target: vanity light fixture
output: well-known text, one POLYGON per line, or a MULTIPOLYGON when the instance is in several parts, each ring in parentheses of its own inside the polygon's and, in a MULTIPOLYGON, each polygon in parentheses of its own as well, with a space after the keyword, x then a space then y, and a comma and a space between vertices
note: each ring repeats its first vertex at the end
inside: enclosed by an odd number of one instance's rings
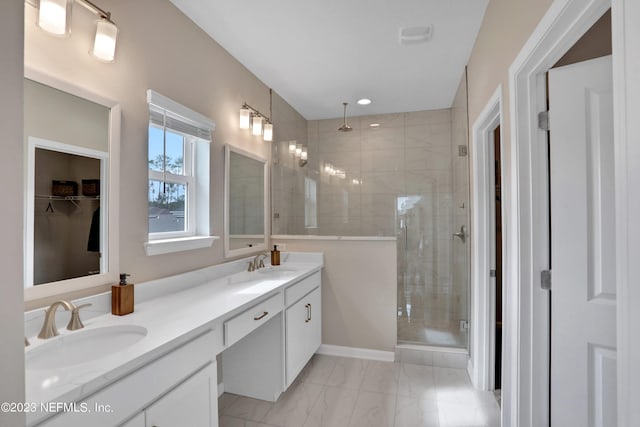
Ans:
POLYGON ((269 116, 267 116, 255 108, 246 103, 245 102, 240 110, 240 116, 239 125, 240 129, 248 129, 251 127, 253 135, 257 136, 262 135, 265 142, 269 142, 273 140, 273 125, 270 118, 272 114, 272 89, 269 89, 269 116))
POLYGON ((38 6, 38 12, 37 25, 42 29, 55 36, 68 36, 70 33, 70 27, 72 4, 72 0, 40 0, 38 6))
POLYGON ((258 116, 253 116, 252 121, 252 133, 254 136, 258 136, 262 134, 262 117, 258 116))
MULTIPOLYGON (((74 0, 99 18, 96 24, 96 31, 90 53, 97 59, 104 62, 113 62, 115 57, 115 51, 117 39, 118 29, 114 22, 111 19, 111 13, 104 10, 88 0, 74 0)), ((30 4, 38 9, 38 15, 37 24, 40 28, 53 35, 58 36, 66 36, 70 34, 70 30, 73 0, 25 0, 30 4)))
POLYGON ((268 122, 267 121, 264 125, 263 132, 263 138, 265 142, 271 142, 273 139, 273 124, 268 122))
POLYGON ((240 129, 249 129, 250 127, 251 110, 244 106, 240 109, 240 119, 239 123, 240 125, 240 129))
POLYGON ((380 124, 378 123, 372 123, 369 125, 371 128, 375 128, 380 127, 380 124))

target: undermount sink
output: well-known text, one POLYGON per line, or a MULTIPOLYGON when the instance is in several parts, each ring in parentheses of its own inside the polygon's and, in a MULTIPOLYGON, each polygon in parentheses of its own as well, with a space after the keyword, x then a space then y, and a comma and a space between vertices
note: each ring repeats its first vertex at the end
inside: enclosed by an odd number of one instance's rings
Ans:
POLYGON ((282 267, 274 266, 270 266, 262 268, 256 270, 257 273, 272 276, 273 277, 288 276, 297 272, 294 270, 282 267))
POLYGON ((45 343, 27 351, 25 359, 27 370, 47 370, 58 369, 94 361, 109 356, 137 343, 147 335, 147 329, 143 327, 134 325, 115 325, 77 331, 68 333, 51 339, 45 343))

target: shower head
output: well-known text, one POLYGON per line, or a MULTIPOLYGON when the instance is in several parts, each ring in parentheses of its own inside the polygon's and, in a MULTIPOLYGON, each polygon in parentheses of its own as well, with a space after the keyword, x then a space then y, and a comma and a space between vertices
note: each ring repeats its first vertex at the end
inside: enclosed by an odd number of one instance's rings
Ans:
POLYGON ((348 103, 347 102, 343 102, 344 110, 344 114, 343 125, 338 128, 338 131, 343 132, 348 132, 353 130, 352 127, 349 126, 346 121, 346 111, 348 103))

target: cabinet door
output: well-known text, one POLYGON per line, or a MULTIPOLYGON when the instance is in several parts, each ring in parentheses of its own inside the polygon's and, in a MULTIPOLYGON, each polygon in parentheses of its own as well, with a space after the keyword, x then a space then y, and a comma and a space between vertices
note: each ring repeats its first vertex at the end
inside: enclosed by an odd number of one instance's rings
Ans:
POLYGON ((321 293, 320 288, 317 288, 286 310, 286 375, 287 387, 294 381, 296 377, 312 356, 321 344, 321 293))
POLYGON ((217 398, 216 363, 214 362, 201 370, 169 392, 146 410, 146 427, 173 427, 178 426, 201 427, 217 427, 217 398))

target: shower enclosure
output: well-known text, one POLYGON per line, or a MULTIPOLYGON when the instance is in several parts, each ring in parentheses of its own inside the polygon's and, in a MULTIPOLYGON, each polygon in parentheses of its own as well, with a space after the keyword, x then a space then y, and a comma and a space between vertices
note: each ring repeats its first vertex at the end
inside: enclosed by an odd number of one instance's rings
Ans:
POLYGON ((467 239, 469 194, 467 143, 466 82, 464 76, 452 108, 438 110, 355 117, 349 119, 352 130, 348 132, 337 131, 344 119, 309 121, 306 138, 277 142, 273 147, 272 190, 272 235, 367 236, 397 238, 397 344, 414 344, 432 347, 466 349, 468 344, 469 243, 467 239), (293 156, 297 148, 308 150, 308 162, 293 156))
POLYGON ((422 168, 407 172, 408 193, 397 197, 396 211, 397 215, 398 293, 398 343, 467 349, 468 343, 469 255, 468 227, 469 185, 468 141, 466 95, 466 79, 464 75, 450 111, 449 132, 443 122, 439 128, 432 124, 425 129, 424 148, 430 160, 422 164, 422 168), (410 173, 419 174, 419 178, 412 177, 410 173))

